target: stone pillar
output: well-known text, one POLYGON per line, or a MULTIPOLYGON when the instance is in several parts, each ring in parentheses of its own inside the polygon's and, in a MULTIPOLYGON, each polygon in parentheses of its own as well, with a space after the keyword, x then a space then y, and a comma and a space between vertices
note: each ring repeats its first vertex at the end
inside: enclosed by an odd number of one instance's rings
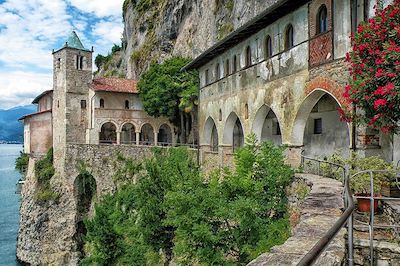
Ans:
POLYGON ((136 145, 140 145, 140 132, 135 132, 136 136, 136 145))
POLYGON ((296 168, 300 166, 302 161, 301 155, 304 148, 304 146, 302 145, 288 145, 288 147, 286 151, 286 163, 290 165, 291 167, 296 168))
POLYGON ((117 144, 120 145, 121 143, 121 131, 118 131, 116 132, 117 136, 117 144))
POLYGON ((358 126, 357 131, 356 142, 357 140, 357 150, 359 154, 363 157, 382 155, 381 149, 380 145, 379 132, 378 130, 369 128, 364 126, 358 126))
POLYGON ((158 132, 154 131, 154 146, 157 146, 158 144, 158 132))

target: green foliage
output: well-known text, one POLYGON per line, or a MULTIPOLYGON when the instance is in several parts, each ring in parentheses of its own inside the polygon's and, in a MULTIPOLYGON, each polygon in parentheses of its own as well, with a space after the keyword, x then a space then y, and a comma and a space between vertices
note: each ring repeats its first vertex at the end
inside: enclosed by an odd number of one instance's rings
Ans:
POLYGON ((228 22, 218 27, 217 37, 219 41, 220 40, 221 40, 234 30, 234 26, 232 22, 228 22))
POLYGON ((87 169, 85 164, 82 161, 78 163, 77 168, 79 170, 79 174, 76 180, 77 193, 78 199, 78 204, 77 208, 79 213, 83 214, 88 212, 90 208, 91 204, 95 197, 97 188, 95 179, 87 169))
POLYGON ((50 181, 54 174, 55 170, 53 164, 53 148, 50 148, 45 157, 39 161, 35 162, 35 176, 38 182, 38 189, 35 195, 35 200, 39 202, 43 202, 51 200, 57 201, 60 195, 52 190, 50 183, 50 181))
POLYGON ((181 68, 191 61, 190 59, 178 57, 174 57, 161 64, 152 64, 146 73, 144 73, 138 84, 140 96, 143 102, 145 111, 151 115, 156 117, 163 116, 169 117, 171 121, 173 121, 175 125, 180 125, 179 114, 181 112, 190 112, 197 103, 198 91, 198 73, 195 71, 181 71, 181 68))
POLYGON ((287 216, 287 200, 285 194, 285 188, 291 180, 293 172, 283 161, 282 149, 267 143, 258 148, 253 137, 244 149, 240 150, 236 156, 237 167, 235 172, 216 172, 205 182, 191 153, 186 148, 162 149, 154 149, 152 158, 145 159, 142 165, 143 169, 128 167, 131 163, 120 155, 117 160, 125 165, 118 175, 129 173, 137 176, 136 183, 126 183, 113 195, 106 196, 102 202, 96 206, 95 217, 85 222, 88 232, 86 238, 86 246, 88 257, 83 261, 83 265, 164 265, 172 260, 178 265, 243 265, 273 246, 284 242, 289 235, 289 222, 287 216))
POLYGON ((29 155, 25 153, 21 152, 20 153, 19 157, 15 160, 15 169, 18 170, 19 173, 24 175, 26 172, 28 167, 29 159, 29 155))
POLYGON ((265 252, 275 245, 283 243, 289 235, 289 224, 287 216, 287 199, 285 193, 285 188, 291 180, 294 174, 290 167, 284 164, 282 149, 276 147, 270 143, 264 143, 258 148, 254 137, 248 139, 246 147, 238 151, 235 156, 236 168, 235 172, 225 171, 224 176, 217 174, 212 175, 206 184, 200 176, 182 181, 167 196, 167 203, 169 207, 168 220, 176 229, 174 242, 175 246, 174 250, 175 258, 179 265, 192 265, 198 263, 202 265, 217 265, 246 264, 261 253, 265 252))
POLYGON ((55 170, 53 166, 53 148, 50 148, 45 157, 35 163, 35 174, 37 179, 39 183, 44 184, 50 181, 51 177, 55 174, 55 170))
POLYGON ((300 180, 298 181, 293 183, 287 190, 287 194, 290 196, 292 196, 302 201, 308 196, 311 190, 311 189, 304 180, 300 180))
MULTIPOLYGON (((352 153, 350 157, 346 158, 342 157, 339 153, 334 153, 334 154, 324 159, 329 162, 332 162, 343 165, 350 165, 350 185, 352 189, 355 193, 370 193, 370 176, 368 173, 364 174, 360 174, 354 177, 351 177, 355 174, 361 171, 368 170, 389 170, 389 173, 374 173, 374 192, 376 193, 381 191, 382 185, 389 182, 394 179, 395 174, 394 169, 392 164, 388 163, 379 156, 361 157, 356 153, 352 153)), ((333 177, 341 181, 343 178, 342 170, 334 167, 331 167, 327 164, 321 164, 321 168, 322 172, 325 176, 333 177)))

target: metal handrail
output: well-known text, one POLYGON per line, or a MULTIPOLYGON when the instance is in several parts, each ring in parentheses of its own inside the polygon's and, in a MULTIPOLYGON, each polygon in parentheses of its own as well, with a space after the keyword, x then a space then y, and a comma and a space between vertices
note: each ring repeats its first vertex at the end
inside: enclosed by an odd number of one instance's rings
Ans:
POLYGON ((348 266, 354 266, 353 259, 353 212, 355 208, 355 204, 350 190, 348 169, 344 166, 339 164, 313 158, 304 156, 305 155, 301 154, 302 164, 304 170, 304 166, 305 160, 309 160, 318 162, 318 174, 320 174, 320 167, 321 163, 325 163, 329 165, 335 166, 343 169, 344 194, 346 209, 340 217, 335 223, 328 231, 313 247, 301 260, 297 265, 300 266, 305 266, 312 265, 318 258, 328 245, 345 225, 347 222, 348 234, 348 266))
MULTIPOLYGON (((363 222, 356 220, 358 222, 364 224, 368 226, 369 235, 370 249, 370 265, 374 265, 374 247, 373 243, 374 237, 374 228, 383 228, 381 227, 388 228, 398 228, 398 225, 375 225, 374 222, 375 211, 374 206, 374 202, 378 199, 383 200, 400 201, 400 198, 395 198, 380 196, 376 196, 374 192, 374 173, 392 173, 396 170, 365 170, 356 173, 351 176, 351 179, 358 175, 365 174, 369 174, 370 178, 370 196, 355 196, 355 198, 359 198, 370 199, 370 216, 369 223, 367 224, 363 222)), ((396 182, 399 173, 398 169, 396 172, 396 182)), ((397 166, 400 164, 398 162, 397 166)))

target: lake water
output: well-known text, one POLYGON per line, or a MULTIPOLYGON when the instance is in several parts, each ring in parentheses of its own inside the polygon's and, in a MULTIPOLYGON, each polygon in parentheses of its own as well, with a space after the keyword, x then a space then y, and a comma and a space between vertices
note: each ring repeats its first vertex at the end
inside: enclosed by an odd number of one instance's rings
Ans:
POLYGON ((19 155, 19 153, 22 149, 22 145, 14 145, 0 144, 0 266, 12 266, 17 265, 16 258, 16 240, 18 231, 19 217, 19 195, 15 194, 16 184, 20 177, 20 174, 14 170, 15 160, 19 155))

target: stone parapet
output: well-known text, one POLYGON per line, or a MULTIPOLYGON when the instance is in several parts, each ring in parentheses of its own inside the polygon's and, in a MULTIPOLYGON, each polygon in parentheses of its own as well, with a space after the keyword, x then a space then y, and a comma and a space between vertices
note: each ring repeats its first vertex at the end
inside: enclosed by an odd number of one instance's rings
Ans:
MULTIPOLYGON (((328 178, 323 178, 315 175, 307 174, 298 174, 298 176, 304 179, 308 183, 312 183, 312 188, 310 193, 301 206, 301 211, 300 222, 293 230, 292 236, 282 245, 273 247, 269 252, 263 254, 248 264, 248 266, 276 266, 297 265, 298 263, 324 235, 333 225, 342 214, 341 210, 344 206, 342 195, 343 188, 341 183, 336 180, 328 178)), ((345 231, 343 228, 332 241, 318 259, 314 265, 326 266, 329 265, 342 265, 345 258, 345 231)))

